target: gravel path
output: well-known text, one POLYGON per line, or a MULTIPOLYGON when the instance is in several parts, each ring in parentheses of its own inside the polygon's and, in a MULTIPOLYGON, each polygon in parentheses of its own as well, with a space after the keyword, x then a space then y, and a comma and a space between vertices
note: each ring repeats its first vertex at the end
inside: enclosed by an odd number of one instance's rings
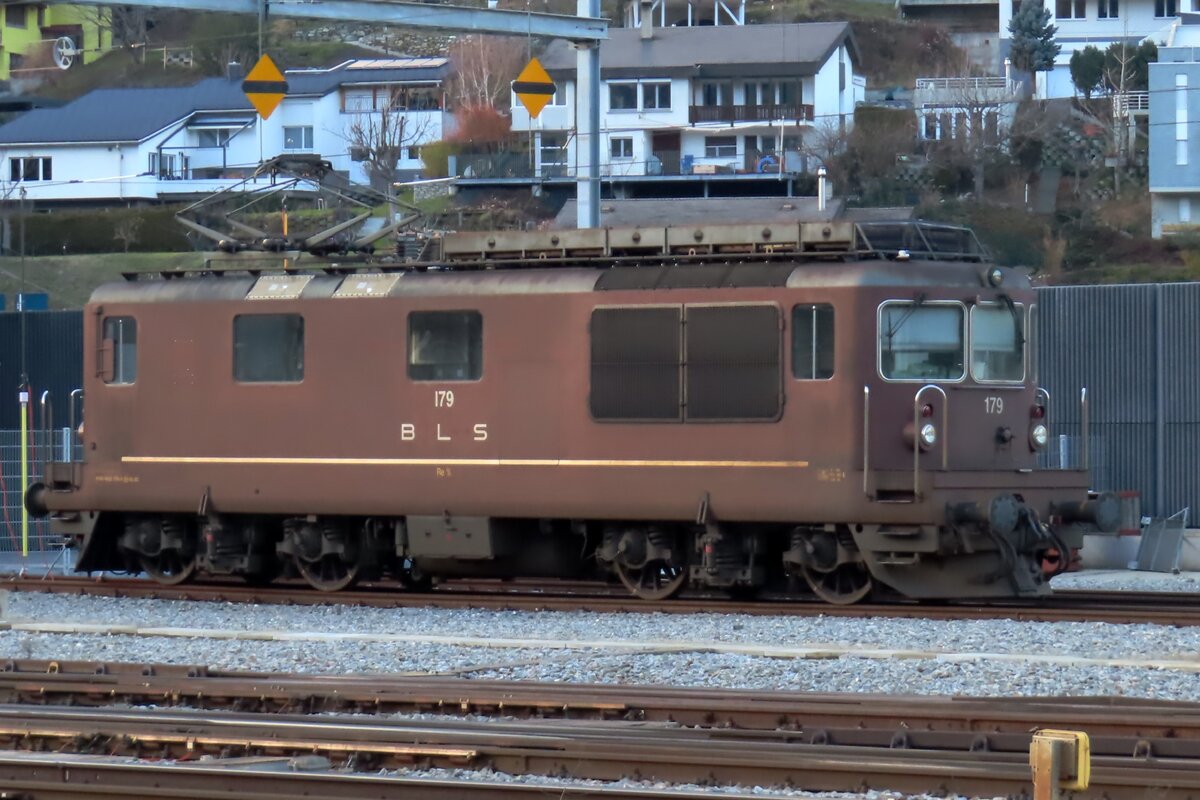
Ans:
MULTIPOLYGON (((873 659, 857 657, 799 660, 694 651, 679 653, 614 652, 600 648, 564 651, 536 647, 504 648, 343 641, 287 642, 36 633, 0 631, 0 657, 207 664, 216 668, 317 673, 378 672, 459 673, 478 678, 860 692, 992 695, 1120 695, 1200 701, 1200 676, 1168 670, 937 659, 873 659)), ((10 598, 10 618, 49 622, 75 622, 259 630, 402 633, 541 639, 551 642, 565 639, 729 642, 796 645, 843 644, 876 647, 925 648, 954 653, 1031 653, 1117 657, 1199 658, 1200 629, 1077 623, 754 617, 715 614, 687 615, 472 611, 437 609, 369 609, 350 607, 296 607, 14 594, 10 598)))

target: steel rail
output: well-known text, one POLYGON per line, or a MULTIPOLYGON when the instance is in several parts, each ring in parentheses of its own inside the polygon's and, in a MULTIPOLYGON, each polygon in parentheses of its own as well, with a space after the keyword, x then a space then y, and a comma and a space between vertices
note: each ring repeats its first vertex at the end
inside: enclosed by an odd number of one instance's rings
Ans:
POLYGON ((388 585, 334 593, 322 593, 288 584, 259 588, 230 582, 165 586, 146 579, 65 577, 42 578, 18 574, 0 580, 0 590, 115 597, 295 605, 353 605, 384 608, 423 607, 537 611, 554 610, 637 613, 711 613, 809 617, 816 616, 943 619, 1011 619, 1023 621, 1067 621, 1130 624, 1157 624, 1185 627, 1200 626, 1200 594, 1061 590, 1050 596, 1027 601, 1001 600, 928 605, 905 601, 836 606, 805 598, 735 601, 718 596, 695 596, 655 602, 618 594, 601 583, 550 583, 541 588, 529 583, 510 584, 473 582, 425 593, 404 592, 388 585))
MULTIPOLYGON (((407 720, 383 723, 351 717, 276 717, 137 709, 131 711, 0 707, 0 741, 13 746, 176 759, 289 756, 317 753, 337 760, 338 768, 354 771, 433 766, 483 767, 511 774, 528 774, 608 781, 632 779, 678 783, 794 787, 818 791, 860 791, 864 786, 909 792, 951 792, 964 795, 1014 795, 1026 790, 1030 781, 1027 753, 818 745, 796 742, 792 732, 739 732, 624 723, 527 723, 407 720)), ((1191 797, 1200 789, 1200 762, 1194 759, 1093 756, 1091 788, 1075 796, 1115 799, 1145 797, 1149 791, 1162 800, 1191 797)))
POLYGON ((143 705, 286 713, 347 712, 362 714, 414 713, 519 718, 659 722, 739 731, 785 731, 789 741, 885 748, 928 748, 1021 753, 1028 748, 1028 731, 1052 725, 1090 733, 1096 755, 1200 759, 1200 704, 1127 698, 979 698, 932 696, 896 696, 469 680, 460 678, 375 675, 300 675, 213 671, 199 666, 42 661, 29 660, 0 664, 0 702, 87 706, 143 705))

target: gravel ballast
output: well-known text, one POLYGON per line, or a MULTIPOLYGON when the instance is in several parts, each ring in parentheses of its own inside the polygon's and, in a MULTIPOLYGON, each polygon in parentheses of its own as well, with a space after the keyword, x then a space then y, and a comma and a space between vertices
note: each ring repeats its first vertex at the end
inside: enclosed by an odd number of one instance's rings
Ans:
POLYGON ((39 622, 174 626, 187 629, 276 630, 328 633, 433 634, 530 640, 522 647, 464 647, 445 644, 348 641, 291 642, 0 631, 0 657, 203 664, 220 669, 317 673, 390 672, 461 674, 473 678, 885 693, 992 695, 1116 695, 1200 701, 1200 679, 1194 673, 1144 668, 1039 664, 1019 661, 962 660, 961 654, 999 653, 1193 659, 1200 653, 1200 628, 1085 623, 769 617, 711 614, 684 615, 417 609, 375 609, 346 606, 300 607, 64 596, 17 593, 10 595, 9 619, 39 622), (933 650, 957 656, 899 659, 846 656, 823 659, 785 659, 704 651, 703 642, 775 645, 832 645, 933 650), (593 641, 698 642, 697 648, 679 653, 621 652, 598 646, 570 651, 549 648, 552 643, 575 639, 593 641))

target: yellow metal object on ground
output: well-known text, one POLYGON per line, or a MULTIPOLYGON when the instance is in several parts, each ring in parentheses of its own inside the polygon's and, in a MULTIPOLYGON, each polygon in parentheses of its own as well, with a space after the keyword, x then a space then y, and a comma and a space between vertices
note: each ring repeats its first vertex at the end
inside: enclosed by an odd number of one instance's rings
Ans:
POLYGON ((1034 800, 1057 800, 1063 790, 1080 790, 1088 788, 1090 781, 1091 758, 1089 737, 1085 732, 1044 729, 1035 732, 1030 749, 1030 764, 1033 771, 1034 800))

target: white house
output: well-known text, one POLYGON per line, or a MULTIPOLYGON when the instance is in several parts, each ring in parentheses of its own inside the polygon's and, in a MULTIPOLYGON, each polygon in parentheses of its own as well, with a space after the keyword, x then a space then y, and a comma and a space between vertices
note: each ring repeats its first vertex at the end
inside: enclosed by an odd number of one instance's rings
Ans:
MULTIPOLYGON (((601 171, 608 176, 666 175, 799 170, 801 137, 819 128, 835 129, 852 124, 854 109, 865 93, 865 79, 855 73, 860 57, 848 23, 829 23, 652 27, 653 14, 642 14, 640 28, 613 29, 601 46, 601 171)), ((512 121, 514 132, 533 130, 538 174, 546 177, 574 175, 579 143, 575 134, 575 49, 566 41, 552 42, 541 60, 559 88, 553 100, 534 121, 514 99, 512 121)))
POLYGON ((289 153, 318 153, 353 182, 367 183, 356 129, 377 140, 383 109, 401 110, 390 119, 404 121, 403 146, 397 165, 401 173, 420 171, 419 146, 441 139, 448 119, 442 87, 450 66, 443 57, 349 61, 330 69, 287 70, 288 94, 267 120, 261 120, 241 90, 241 79, 208 78, 190 87, 99 89, 58 108, 35 109, 0 128, 0 199, 22 196, 36 203, 71 203, 154 202, 193 198, 223 189, 250 175, 262 160, 289 153))
MULTIPOLYGON (((1074 96, 1076 92, 1070 77, 1069 64, 1074 52, 1091 44, 1101 50, 1117 42, 1137 43, 1148 38, 1160 44, 1165 42, 1172 26, 1181 11, 1200 10, 1200 0, 1045 0, 1044 5, 1051 14, 1051 23, 1057 27, 1056 41, 1061 47, 1054 69, 1037 75, 1036 96, 1042 99, 1074 96)), ((1002 53, 1006 56, 1012 43, 1008 25, 1022 0, 1001 0, 999 26, 1002 53)))

